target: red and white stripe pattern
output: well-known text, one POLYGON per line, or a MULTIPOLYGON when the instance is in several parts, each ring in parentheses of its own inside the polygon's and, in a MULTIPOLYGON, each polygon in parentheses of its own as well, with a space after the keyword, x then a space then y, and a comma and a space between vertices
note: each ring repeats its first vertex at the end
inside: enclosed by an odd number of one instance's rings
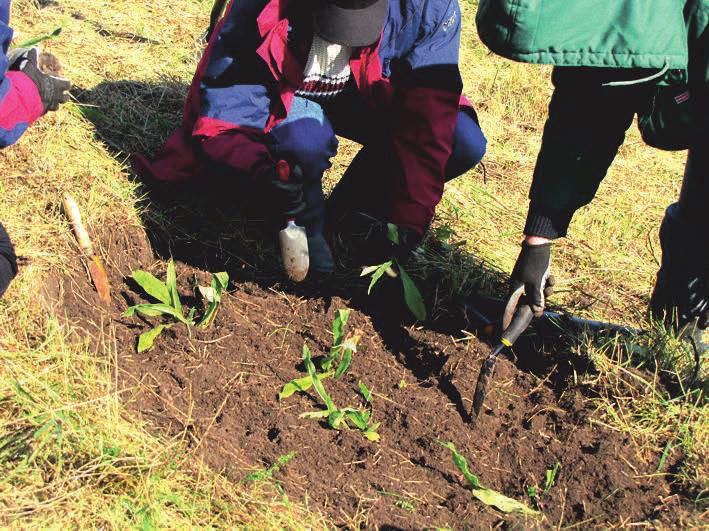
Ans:
POLYGON ((296 92, 298 96, 314 100, 326 100, 332 98, 343 91, 351 75, 349 63, 352 53, 352 48, 328 42, 315 34, 304 72, 304 79, 302 84, 296 92))

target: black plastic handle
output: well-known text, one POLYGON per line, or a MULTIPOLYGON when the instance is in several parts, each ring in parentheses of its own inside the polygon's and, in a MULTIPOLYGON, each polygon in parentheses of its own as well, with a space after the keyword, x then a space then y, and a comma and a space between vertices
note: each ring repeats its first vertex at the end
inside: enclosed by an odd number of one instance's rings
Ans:
POLYGON ((501 339, 502 343, 509 347, 512 346, 524 331, 528 328, 532 321, 534 316, 533 312, 530 306, 526 304, 519 304, 516 310, 509 326, 504 331, 501 339))

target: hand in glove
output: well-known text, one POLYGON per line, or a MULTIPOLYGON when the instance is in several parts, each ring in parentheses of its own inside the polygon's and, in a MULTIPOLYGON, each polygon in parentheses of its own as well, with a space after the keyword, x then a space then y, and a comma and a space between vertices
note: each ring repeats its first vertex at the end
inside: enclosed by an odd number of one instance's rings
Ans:
POLYGON ((510 296, 523 289, 529 305, 532 307, 535 317, 541 317, 544 311, 546 299, 553 293, 554 278, 550 274, 550 260, 551 242, 534 245, 524 242, 510 279, 510 296))
POLYGON ((276 163, 267 165, 260 170, 256 176, 259 185, 264 187, 265 199, 275 215, 281 216, 285 219, 293 219, 305 210, 306 206, 303 195, 303 176, 300 167, 296 165, 292 167, 284 160, 280 160, 276 163))
POLYGON ((36 85, 44 106, 44 112, 58 110, 59 106, 69 100, 68 92, 72 84, 66 79, 45 73, 41 67, 43 63, 52 68, 58 68, 58 61, 50 54, 43 54, 44 58, 40 60, 40 53, 38 47, 13 49, 8 55, 10 70, 20 71, 27 75, 36 85))

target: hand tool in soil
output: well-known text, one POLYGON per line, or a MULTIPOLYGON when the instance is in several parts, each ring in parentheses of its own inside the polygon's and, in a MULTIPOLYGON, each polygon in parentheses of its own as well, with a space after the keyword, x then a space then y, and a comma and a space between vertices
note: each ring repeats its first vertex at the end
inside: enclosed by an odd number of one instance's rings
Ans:
MULTIPOLYGON (((295 282, 301 282, 306 278, 309 268, 309 254, 307 236, 305 228, 297 225, 294 218, 288 218, 286 221, 286 227, 279 232, 279 240, 282 259, 285 271, 288 277, 295 282)), ((287 182, 291 176, 291 172, 289 164, 285 160, 280 160, 276 166, 276 170, 281 181, 287 182)))
POLYGON ((64 195, 63 204, 64 211, 71 225, 77 241, 87 260, 87 264, 91 278, 98 293, 100 299, 106 304, 110 304, 110 287, 106 271, 101 257, 95 254, 92 242, 83 224, 78 206, 74 199, 68 193, 64 195))
POLYGON ((495 365, 498 357, 505 347, 511 347, 532 322, 534 315, 531 306, 520 300, 525 292, 523 286, 512 294, 507 304, 503 318, 503 331, 499 343, 494 347, 481 367, 473 397, 473 409, 470 417, 474 421, 477 417, 483 405, 489 384, 494 372, 495 365))

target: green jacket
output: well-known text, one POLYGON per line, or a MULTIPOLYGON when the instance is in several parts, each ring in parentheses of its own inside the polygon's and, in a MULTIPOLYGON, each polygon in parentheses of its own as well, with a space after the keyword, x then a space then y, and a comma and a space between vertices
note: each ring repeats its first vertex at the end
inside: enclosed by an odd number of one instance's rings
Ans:
POLYGON ((702 92, 709 86, 709 0, 480 0, 476 20, 479 37, 493 52, 510 59, 523 62, 561 66, 578 66, 688 70, 690 83, 702 92))

